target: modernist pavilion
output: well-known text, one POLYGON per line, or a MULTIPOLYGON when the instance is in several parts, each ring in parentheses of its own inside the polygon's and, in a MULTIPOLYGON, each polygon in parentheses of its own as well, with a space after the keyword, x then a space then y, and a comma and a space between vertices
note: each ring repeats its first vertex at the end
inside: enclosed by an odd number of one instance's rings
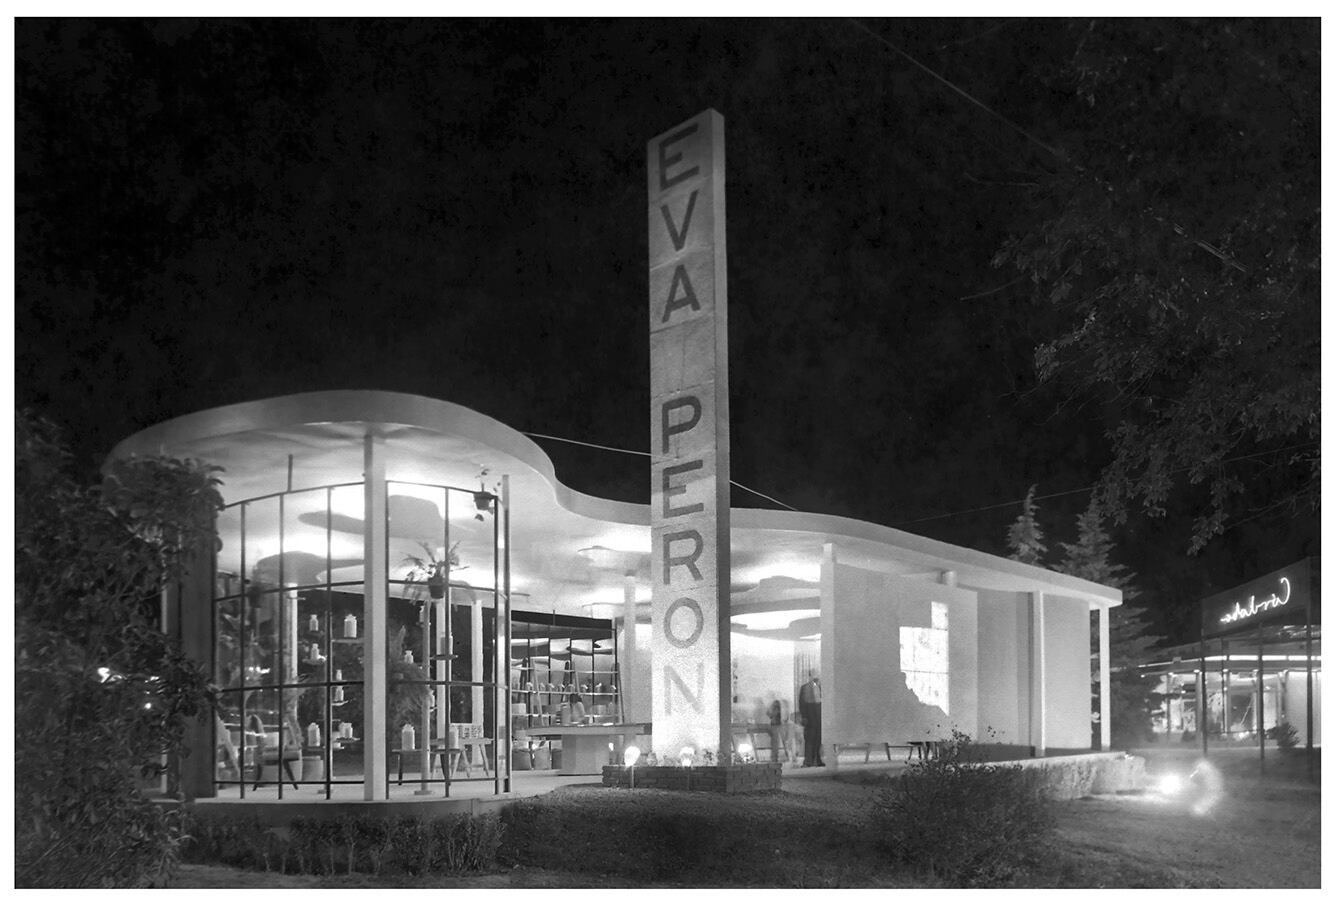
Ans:
MULTIPOLYGON (((369 391, 332 391, 280 397, 194 413, 151 427, 123 441, 112 453, 188 456, 221 466, 226 507, 218 521, 222 549, 164 601, 164 623, 210 671, 223 699, 219 716, 194 726, 177 778, 188 798, 381 800, 417 793, 435 797, 509 793, 515 773, 594 773, 630 743, 655 750, 649 611, 650 508, 584 495, 560 483, 546 454, 524 434, 469 409, 425 397, 369 391)), ((957 730, 1016 747, 1020 756, 1093 749, 1092 663, 1099 660, 1100 748, 1109 748, 1108 611, 1122 600, 1113 588, 859 520, 819 514, 738 508, 731 511, 730 647, 734 732, 765 756, 772 737, 765 724, 774 701, 789 723, 810 670, 822 674, 822 740, 831 765, 853 745, 880 755, 957 730), (1092 647, 1088 628, 1095 610, 1101 638, 1092 647)))

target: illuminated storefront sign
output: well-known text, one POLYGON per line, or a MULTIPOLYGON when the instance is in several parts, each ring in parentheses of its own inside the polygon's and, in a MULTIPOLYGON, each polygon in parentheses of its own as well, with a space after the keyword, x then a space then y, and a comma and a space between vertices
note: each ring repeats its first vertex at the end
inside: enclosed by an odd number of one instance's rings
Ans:
POLYGON ((715 750, 728 740, 729 698, 721 678, 728 678, 729 470, 723 118, 710 109, 652 139, 648 145, 649 311, 651 373, 652 691, 653 744, 658 753, 671 756, 684 746, 715 750))
POLYGON ((1221 623, 1227 624, 1234 623, 1261 613, 1287 604, 1290 599, 1291 591, 1290 581, 1284 576, 1279 579, 1281 593, 1276 592, 1261 600, 1256 600, 1255 596, 1251 595, 1248 600, 1248 606, 1242 606, 1239 602, 1235 605, 1233 610, 1219 617, 1221 623))
MULTIPOLYGON (((1203 632, 1205 636, 1215 636, 1253 627, 1257 625, 1304 624, 1318 577, 1313 557, 1302 561, 1225 592, 1210 597, 1201 602, 1203 632)), ((1318 622, 1318 607, 1311 610, 1312 622, 1318 622)))

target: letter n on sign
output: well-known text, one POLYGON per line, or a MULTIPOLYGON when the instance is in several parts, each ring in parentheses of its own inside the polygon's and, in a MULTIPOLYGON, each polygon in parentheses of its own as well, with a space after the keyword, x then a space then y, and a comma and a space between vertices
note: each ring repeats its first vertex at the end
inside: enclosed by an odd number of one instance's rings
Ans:
POLYGON ((723 117, 709 109, 652 139, 648 144, 649 318, 651 373, 652 678, 653 744, 657 753, 675 759, 683 745, 718 752, 729 745, 729 460, 724 148, 723 117))

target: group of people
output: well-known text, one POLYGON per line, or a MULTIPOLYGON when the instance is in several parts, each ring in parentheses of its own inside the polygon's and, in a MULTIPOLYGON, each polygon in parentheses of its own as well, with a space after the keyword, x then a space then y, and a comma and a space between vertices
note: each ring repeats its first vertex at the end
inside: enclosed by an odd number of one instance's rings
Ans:
POLYGON ((792 720, 787 717, 785 707, 779 699, 773 700, 768 709, 768 715, 771 751, 771 761, 779 761, 779 750, 783 747, 788 749, 790 756, 794 758, 793 727, 802 728, 804 753, 802 767, 824 766, 821 748, 821 688, 820 679, 816 671, 810 670, 809 680, 802 685, 799 692, 799 714, 792 720))

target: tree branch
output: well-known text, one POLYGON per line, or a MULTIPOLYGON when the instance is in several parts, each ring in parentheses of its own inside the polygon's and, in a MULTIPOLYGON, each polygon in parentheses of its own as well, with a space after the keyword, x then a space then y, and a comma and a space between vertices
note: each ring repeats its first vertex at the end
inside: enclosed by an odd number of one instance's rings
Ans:
POLYGON ((959 297, 958 300, 964 300, 984 298, 1001 292, 1025 279, 1025 274, 999 287, 983 292, 959 297))

